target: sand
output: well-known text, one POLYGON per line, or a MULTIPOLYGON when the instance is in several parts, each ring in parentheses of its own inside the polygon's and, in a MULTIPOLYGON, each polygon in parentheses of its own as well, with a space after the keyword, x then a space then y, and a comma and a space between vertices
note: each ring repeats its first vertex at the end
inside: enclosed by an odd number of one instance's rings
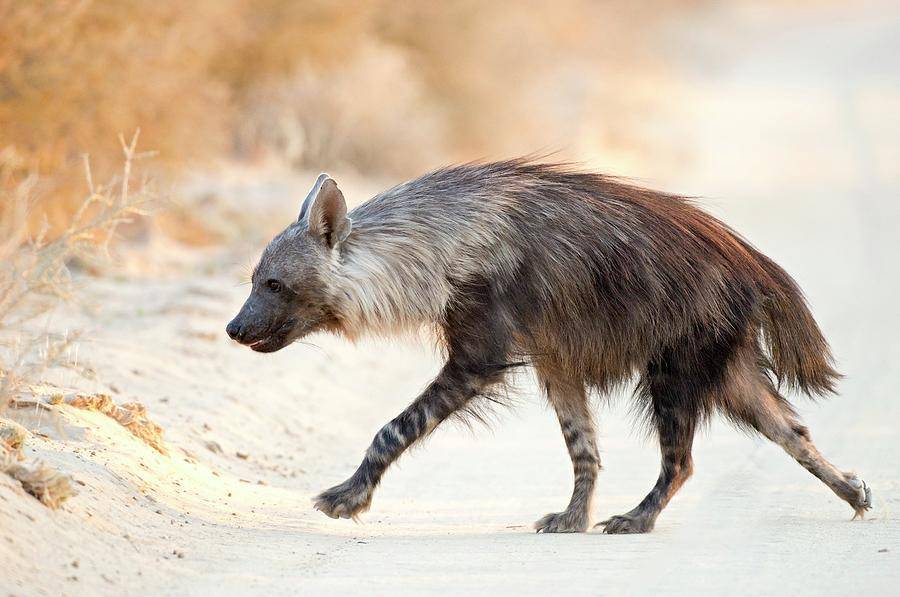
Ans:
MULTIPOLYGON (((857 335, 873 317, 855 321, 833 316, 841 303, 820 302, 825 326, 850 377, 842 385, 843 396, 819 403, 797 400, 821 450, 841 467, 856 470, 873 487, 876 504, 865 520, 850 522, 852 511, 776 447, 717 421, 695 443, 696 474, 660 518, 654 533, 642 536, 535 535, 529 525, 543 514, 563 508, 570 492, 571 469, 553 416, 523 377, 515 409, 499 412, 493 428, 443 428, 389 472, 362 524, 328 519, 311 508, 311 496, 349 476, 374 433, 419 391, 441 363, 427 344, 412 341, 348 343, 322 335, 272 355, 259 355, 228 341, 222 329, 245 295, 233 254, 206 256, 207 273, 197 276, 197 259, 172 275, 138 279, 82 280, 87 304, 103 305, 96 313, 64 312, 58 317, 89 332, 79 348, 78 368, 51 371, 45 384, 33 388, 39 397, 75 391, 106 393, 118 404, 140 402, 164 431, 164 455, 106 414, 65 405, 12 412, 32 432, 24 453, 75 477, 78 495, 53 512, 4 476, 0 478, 0 591, 12 594, 283 594, 343 591, 449 593, 466 590, 502 593, 542 593, 562 586, 568 593, 692 593, 699 590, 750 592, 888 593, 900 583, 900 519, 897 514, 900 475, 893 371, 877 368, 897 351, 887 344, 875 358, 857 335)), ((657 473, 657 448, 632 429, 624 399, 597 407, 604 467, 594 508, 596 520, 630 509, 649 489, 657 473)))

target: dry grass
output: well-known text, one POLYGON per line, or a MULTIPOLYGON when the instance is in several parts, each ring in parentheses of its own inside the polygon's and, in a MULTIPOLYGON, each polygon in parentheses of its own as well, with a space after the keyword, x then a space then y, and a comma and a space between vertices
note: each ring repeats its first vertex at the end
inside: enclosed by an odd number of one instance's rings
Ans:
POLYGON ((5 473, 22 484, 24 490, 38 499, 45 505, 53 509, 59 508, 63 502, 77 494, 71 476, 52 468, 41 462, 38 462, 31 466, 14 464, 6 468, 5 473))
POLYGON ((11 463, 13 458, 17 460, 22 460, 21 451, 28 436, 28 432, 21 425, 9 420, 0 418, 0 460, 5 456, 9 458, 11 463))
MULTIPOLYGON (((110 244, 118 228, 143 213, 142 209, 150 197, 146 181, 135 184, 133 169, 135 161, 146 155, 137 152, 138 131, 128 143, 119 137, 124 159, 121 175, 108 185, 96 185, 87 155, 83 160, 88 193, 63 230, 48 240, 46 224, 34 235, 29 234, 30 215, 37 204, 34 196, 39 180, 35 174, 22 175, 21 158, 10 149, 0 155, 0 266, 0 411, 46 368, 67 362, 67 350, 75 336, 65 333, 58 335, 40 327, 38 320, 61 301, 72 300, 74 292, 70 268, 76 261, 82 266, 98 267, 108 259, 110 244)), ((49 507, 56 508, 76 493, 69 476, 42 463, 20 464, 26 432, 12 421, 0 418, 0 471, 19 481, 25 490, 49 507)), ((159 429, 148 421, 141 405, 127 405, 122 408, 111 405, 108 413, 145 440, 158 441, 159 429)), ((161 450, 161 442, 153 445, 161 450)))
POLYGON ((114 175, 121 159, 115 133, 144 127, 144 142, 160 151, 160 159, 153 162, 158 175, 171 170, 189 158, 220 151, 226 139, 228 89, 205 76, 214 55, 228 42, 228 21, 218 0, 199 0, 188 5, 174 2, 59 0, 51 2, 19 2, 15 0, 0 0, 0 149, 12 146, 20 157, 20 173, 39 172, 44 192, 38 197, 31 218, 32 232, 47 222, 50 236, 65 229, 84 198, 81 154, 91 150, 94 173, 102 180, 114 175), (198 33, 209 26, 207 34, 198 33))
POLYGON ((86 394, 77 393, 68 395, 60 394, 55 394, 47 396, 35 396, 31 398, 18 398, 10 401, 9 406, 20 409, 44 409, 51 410, 60 405, 70 406, 74 408, 102 413, 114 420, 127 429, 136 437, 163 455, 169 454, 163 442, 163 428, 151 420, 150 421, 145 405, 134 402, 117 405, 109 395, 100 393, 86 394))
POLYGON ((149 419, 145 406, 139 403, 126 403, 120 406, 115 404, 107 394, 91 394, 66 397, 58 396, 51 401, 52 404, 66 404, 75 408, 100 412, 113 419, 126 428, 136 437, 164 455, 168 453, 162 440, 163 428, 149 419))
POLYGON ((23 489, 51 508, 56 509, 65 501, 77 494, 71 477, 40 462, 29 465, 19 464, 24 458, 22 451, 29 432, 13 421, 0 418, 0 473, 8 475, 22 485, 23 489))
MULTIPOLYGON (((47 221, 50 238, 66 229, 82 198, 81 154, 90 147, 97 176, 106 179, 119 165, 114 132, 144 127, 146 143, 160 151, 153 176, 171 182, 182 172, 224 157, 251 160, 274 157, 304 169, 352 169, 363 174, 404 176, 453 161, 559 151, 559 157, 600 162, 610 167, 641 160, 677 167, 690 158, 691 130, 682 130, 659 137, 659 124, 679 121, 678 105, 691 105, 695 91, 672 48, 672 31, 693 18, 776 5, 745 0, 724 6, 697 0, 516 2, 512 0, 396 3, 385 0, 359 0, 350 10, 339 0, 194 0, 119 1, 61 0, 50 2, 0 0, 0 149, 16 152, 16 175, 40 172, 42 192, 29 218, 33 233, 47 221)), ((219 232, 182 224, 190 208, 161 222, 162 231, 193 245, 226 241, 219 232)), ((813 10, 825 0, 777 2, 778 10, 813 10)))
POLYGON ((33 236, 29 235, 28 219, 36 203, 33 193, 38 181, 32 174, 12 183, 18 164, 11 153, 0 157, 0 191, 13 189, 0 197, 0 238, 5 239, 0 246, 0 408, 19 391, 27 380, 35 378, 44 368, 64 361, 73 336, 67 333, 56 334, 40 329, 39 318, 51 311, 59 301, 71 300, 74 296, 71 272, 72 265, 97 268, 108 261, 109 246, 118 228, 140 216, 151 197, 146 181, 134 182, 134 162, 145 155, 137 152, 138 132, 127 142, 120 138, 124 161, 120 177, 106 185, 95 185, 88 158, 84 157, 84 171, 89 192, 63 231, 50 241, 46 235, 46 227, 33 236))
POLYGON ((20 2, 0 0, 0 149, 12 148, 18 157, 17 174, 40 172, 43 191, 30 217, 33 232, 47 219, 51 238, 66 228, 82 197, 81 154, 90 147, 95 171, 102 179, 112 174, 119 161, 114 132, 143 126, 146 143, 160 151, 153 175, 165 177, 224 156, 257 157, 275 155, 305 169, 349 167, 365 174, 407 175, 449 161, 562 148, 582 156, 593 147, 636 149, 646 146, 643 128, 648 117, 665 109, 674 100, 667 59, 659 40, 666 24, 703 6, 693 0, 657 0, 647 3, 560 0, 554 3, 482 2, 408 3, 362 0, 350 10, 337 0, 198 0, 188 3, 166 0, 20 2))

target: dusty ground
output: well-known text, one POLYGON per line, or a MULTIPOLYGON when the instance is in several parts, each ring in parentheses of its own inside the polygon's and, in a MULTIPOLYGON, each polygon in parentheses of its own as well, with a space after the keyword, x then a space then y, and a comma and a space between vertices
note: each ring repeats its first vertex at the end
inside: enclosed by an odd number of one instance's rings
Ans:
MULTIPOLYGON (((571 470, 555 420, 523 378, 518 409, 500 413, 493 430, 443 428, 391 470, 362 524, 331 520, 312 510, 310 496, 350 475, 373 433, 413 397, 440 365, 425 344, 364 343, 354 346, 323 336, 273 355, 259 355, 228 342, 221 328, 245 297, 234 254, 194 257, 176 274, 139 279, 85 280, 85 301, 98 309, 59 315, 69 324, 89 331, 79 351, 79 368, 50 372, 47 380, 61 387, 110 393, 117 402, 141 401, 165 430, 169 455, 160 455, 106 416, 68 408, 16 414, 34 432, 26 452, 74 475, 80 493, 57 512, 46 509, 5 478, 0 479, 0 589, 9 594, 120 594, 124 591, 154 594, 313 594, 343 591, 455 593, 464 590, 538 594, 562 586, 569 593, 754 592, 888 593, 900 583, 900 444, 896 429, 900 406, 895 398, 897 347, 885 340, 893 322, 878 319, 879 294, 853 306, 851 318, 845 301, 863 301, 816 273, 822 258, 842 249, 799 242, 783 257, 800 260, 800 277, 814 276, 811 295, 848 375, 840 397, 817 404, 798 400, 819 447, 840 466, 857 470, 874 489, 875 506, 864 521, 850 522, 851 510, 777 448, 717 422, 696 441, 696 474, 661 517, 654 533, 645 536, 535 535, 529 525, 542 514, 564 507, 570 490, 571 470)), ((631 508, 650 487, 657 473, 657 448, 631 429, 624 399, 597 408, 604 465, 595 505, 596 520, 631 508)), ((875 288, 891 279, 859 270, 855 275, 875 288)), ((842 212, 835 207, 830 218, 838 226, 842 212)))

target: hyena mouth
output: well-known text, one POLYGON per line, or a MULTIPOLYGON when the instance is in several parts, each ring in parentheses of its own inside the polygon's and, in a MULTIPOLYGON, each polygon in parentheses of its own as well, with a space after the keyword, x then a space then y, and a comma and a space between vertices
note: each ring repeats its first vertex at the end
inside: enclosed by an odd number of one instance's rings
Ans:
POLYGON ((254 351, 263 353, 274 352, 288 345, 291 341, 290 337, 296 323, 294 319, 286 321, 282 324, 273 332, 267 336, 247 345, 254 351))

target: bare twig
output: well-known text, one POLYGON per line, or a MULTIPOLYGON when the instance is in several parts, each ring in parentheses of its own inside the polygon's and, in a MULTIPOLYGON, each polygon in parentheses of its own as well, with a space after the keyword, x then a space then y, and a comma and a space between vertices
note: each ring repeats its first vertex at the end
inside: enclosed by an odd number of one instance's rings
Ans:
POLYGON ((69 264, 76 258, 84 262, 95 262, 109 258, 109 246, 119 226, 145 214, 143 207, 152 198, 146 185, 139 185, 136 192, 131 185, 134 161, 151 154, 136 152, 140 132, 138 129, 127 144, 120 134, 124 158, 121 174, 114 184, 99 186, 95 184, 89 157, 83 156, 88 193, 62 233, 51 240, 46 239, 46 226, 30 239, 27 232, 30 213, 35 204, 34 195, 37 178, 29 175, 16 182, 14 172, 22 167, 12 151, 0 152, 0 240, 0 283, 0 408, 29 380, 39 375, 46 367, 61 364, 77 334, 54 335, 47 330, 27 333, 28 324, 51 309, 58 302, 71 300, 74 295, 69 264))

